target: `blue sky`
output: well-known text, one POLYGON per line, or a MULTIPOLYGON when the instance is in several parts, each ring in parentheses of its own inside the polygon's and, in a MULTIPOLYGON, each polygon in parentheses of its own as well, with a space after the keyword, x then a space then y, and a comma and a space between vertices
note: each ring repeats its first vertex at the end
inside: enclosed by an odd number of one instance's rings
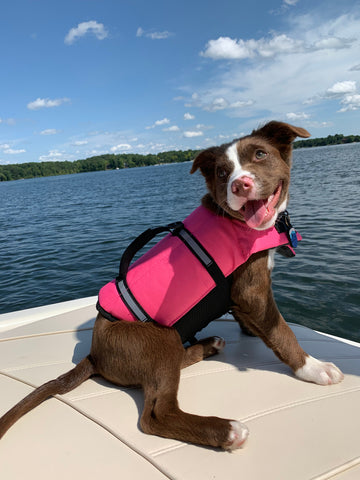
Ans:
POLYGON ((316 137, 337 133, 359 134, 360 94, 360 2, 344 0, 225 0, 221 1, 207 0, 4 0, 1 5, 0 26, 1 49, 0 106, 0 164, 40 161, 74 160, 104 153, 156 153, 160 151, 205 147, 223 143, 250 131, 266 120, 277 119, 305 127, 316 137))

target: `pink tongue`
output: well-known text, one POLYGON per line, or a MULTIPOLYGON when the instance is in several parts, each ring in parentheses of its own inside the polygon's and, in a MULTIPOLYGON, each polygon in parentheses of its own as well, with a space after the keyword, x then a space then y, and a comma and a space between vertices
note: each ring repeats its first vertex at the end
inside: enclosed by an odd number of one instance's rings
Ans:
POLYGON ((252 200, 246 202, 245 207, 244 215, 244 219, 247 225, 251 228, 257 228, 263 224, 267 211, 265 205, 266 201, 262 200, 252 200))

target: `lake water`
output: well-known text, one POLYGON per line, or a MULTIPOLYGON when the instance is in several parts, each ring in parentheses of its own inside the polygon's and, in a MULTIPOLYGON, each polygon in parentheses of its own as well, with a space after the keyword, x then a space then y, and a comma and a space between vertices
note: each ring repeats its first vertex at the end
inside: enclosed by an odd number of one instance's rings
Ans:
MULTIPOLYGON (((132 239, 150 226, 160 225, 182 219, 196 207, 205 191, 204 183, 200 174, 189 175, 190 163, 42 178, 0 183, 0 313, 7 312, 89 296, 96 295, 101 286, 115 277, 122 252, 132 239)), ((295 150, 289 209, 292 221, 304 238, 298 247, 296 259, 287 259, 277 256, 273 277, 274 291, 280 310, 288 321, 298 323, 323 331, 360 341, 360 256, 359 251, 360 201, 360 144, 295 150)))

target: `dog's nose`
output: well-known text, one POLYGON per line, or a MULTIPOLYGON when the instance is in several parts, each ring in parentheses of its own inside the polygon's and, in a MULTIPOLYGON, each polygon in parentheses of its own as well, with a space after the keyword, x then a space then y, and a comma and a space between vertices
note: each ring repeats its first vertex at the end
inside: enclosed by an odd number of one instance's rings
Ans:
POLYGON ((254 185, 253 179, 247 176, 242 176, 233 181, 232 185, 231 186, 232 193, 236 195, 242 196, 247 194, 253 189, 254 185))

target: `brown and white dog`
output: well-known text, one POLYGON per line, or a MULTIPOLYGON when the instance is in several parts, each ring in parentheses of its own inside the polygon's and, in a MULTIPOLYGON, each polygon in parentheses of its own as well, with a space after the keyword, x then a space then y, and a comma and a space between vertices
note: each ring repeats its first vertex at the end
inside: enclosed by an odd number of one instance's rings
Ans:
MULTIPOLYGON (((224 341, 218 337, 211 337, 187 348, 183 346, 179 335, 174 328, 163 327, 155 323, 128 322, 124 321, 110 322, 99 314, 95 322, 90 355, 84 359, 71 371, 39 387, 21 401, 0 419, 0 438, 16 420, 50 396, 68 392, 93 375, 100 375, 115 384, 123 386, 138 385, 143 387, 145 398, 140 424, 143 432, 189 442, 232 450, 241 447, 248 435, 248 428, 238 421, 213 417, 202 417, 183 412, 178 406, 177 395, 181 369, 218 352, 224 347, 224 341)), ((306 130, 283 123, 273 121, 256 130, 252 134, 225 145, 211 148, 200 153, 194 161, 191 173, 199 169, 205 178, 209 193, 202 200, 204 206, 219 215, 229 216, 244 222, 253 229, 264 230, 273 226, 279 213, 286 209, 290 177, 292 142, 297 136, 306 138, 310 135, 306 130)), ((306 354, 299 345, 292 331, 285 322, 278 310, 271 289, 271 271, 273 264, 273 251, 262 251, 251 256, 249 260, 234 272, 231 294, 233 315, 242 326, 255 335, 259 336, 276 355, 291 368, 297 377, 303 380, 323 385, 339 383, 344 375, 334 364, 322 362, 306 354)))

